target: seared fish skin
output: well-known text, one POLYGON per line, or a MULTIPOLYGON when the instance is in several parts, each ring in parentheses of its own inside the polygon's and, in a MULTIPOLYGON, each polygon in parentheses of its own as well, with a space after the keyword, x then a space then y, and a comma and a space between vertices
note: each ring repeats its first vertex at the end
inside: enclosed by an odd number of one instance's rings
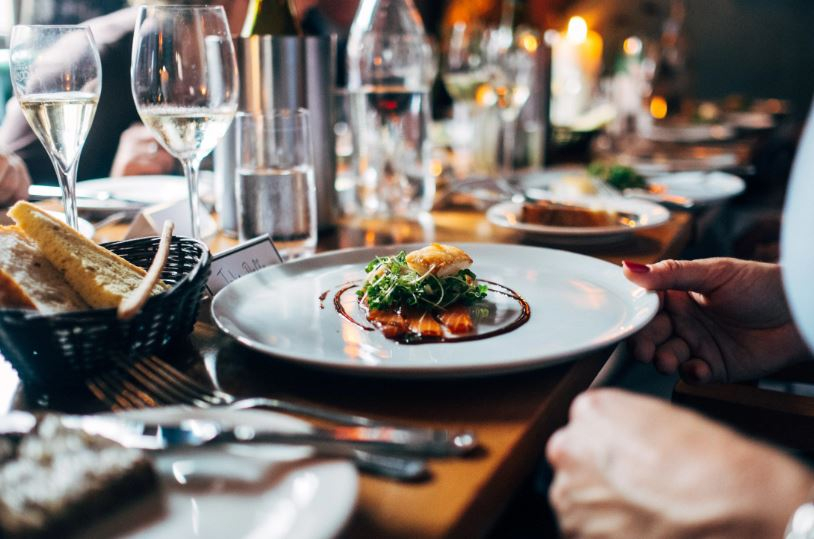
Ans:
POLYGON ((436 243, 432 243, 431 245, 415 251, 410 252, 406 257, 406 262, 409 267, 420 274, 431 273, 439 277, 445 277, 457 274, 461 270, 469 268, 473 262, 472 258, 464 251, 457 247, 436 243))

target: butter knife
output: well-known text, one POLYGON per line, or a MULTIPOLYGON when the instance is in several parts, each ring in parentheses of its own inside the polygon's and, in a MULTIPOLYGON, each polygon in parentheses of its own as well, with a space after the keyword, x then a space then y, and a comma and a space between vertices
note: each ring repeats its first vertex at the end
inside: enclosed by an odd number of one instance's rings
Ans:
POLYGON ((329 428, 315 427, 302 431, 283 430, 242 425, 227 428, 215 421, 192 419, 170 424, 147 423, 119 418, 88 416, 67 416, 63 419, 64 425, 76 428, 114 440, 125 446, 147 450, 161 450, 186 447, 197 447, 231 443, 263 443, 289 445, 305 445, 317 448, 345 447, 397 454, 427 457, 446 457, 461 456, 473 450, 478 444, 474 434, 468 431, 452 432, 430 430, 424 431, 406 431, 402 429, 382 427, 339 427, 329 428))

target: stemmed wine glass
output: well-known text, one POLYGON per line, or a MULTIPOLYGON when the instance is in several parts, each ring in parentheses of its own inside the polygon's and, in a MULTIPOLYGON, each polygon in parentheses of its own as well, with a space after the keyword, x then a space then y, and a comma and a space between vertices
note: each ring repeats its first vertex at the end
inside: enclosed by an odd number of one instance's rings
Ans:
POLYGON ((513 161, 515 146, 516 121, 523 106, 528 100, 535 72, 535 55, 540 39, 530 30, 513 30, 509 26, 487 31, 484 40, 489 77, 487 94, 483 100, 497 107, 503 127, 503 138, 501 180, 505 181, 509 179, 513 171, 513 161))
POLYGON ((488 82, 488 74, 485 55, 482 48, 484 32, 480 26, 459 22, 452 26, 447 43, 442 70, 442 77, 447 91, 452 98, 456 106, 462 107, 465 114, 471 113, 471 108, 477 105, 478 91, 482 85, 488 82))
POLYGON ((10 70, 14 92, 20 107, 33 131, 44 146, 53 164, 62 190, 66 219, 69 226, 77 229, 77 214, 75 188, 79 157, 94 117, 101 90, 102 77, 100 57, 90 29, 85 26, 16 25, 12 31, 10 49, 10 70))
POLYGON ((132 92, 139 115, 163 147, 181 161, 188 183, 192 235, 200 239, 198 175, 201 160, 213 150, 228 128, 237 110, 238 83, 235 53, 224 9, 220 6, 142 6, 139 10, 134 38, 131 71, 132 92))

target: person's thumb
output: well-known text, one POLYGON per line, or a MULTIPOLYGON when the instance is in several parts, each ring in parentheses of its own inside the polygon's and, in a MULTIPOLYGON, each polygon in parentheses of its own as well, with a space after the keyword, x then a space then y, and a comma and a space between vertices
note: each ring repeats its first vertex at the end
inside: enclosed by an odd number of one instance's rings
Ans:
POLYGON ((726 279, 728 272, 726 259, 714 258, 693 261, 681 260, 666 260, 650 265, 645 265, 627 261, 623 262, 624 274, 629 280, 642 287, 649 290, 670 290, 693 291, 701 293, 708 293, 717 288, 726 279))

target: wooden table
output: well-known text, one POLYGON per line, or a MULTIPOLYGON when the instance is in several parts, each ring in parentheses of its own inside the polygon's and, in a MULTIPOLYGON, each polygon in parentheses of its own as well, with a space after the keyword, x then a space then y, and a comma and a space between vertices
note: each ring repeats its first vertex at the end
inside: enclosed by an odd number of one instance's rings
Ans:
MULTIPOLYGON (((565 422, 571 400, 590 385, 610 354, 611 348, 582 356, 578 361, 525 373, 487 378, 438 381, 395 381, 332 374, 275 361, 245 349, 221 335, 206 319, 206 309, 189 344, 172 351, 173 363, 193 376, 214 376, 222 389, 238 395, 265 395, 299 399, 413 425, 474 429, 483 445, 481 450, 466 459, 437 460, 431 463, 432 478, 422 483, 404 484, 362 475, 358 507, 343 536, 351 538, 422 537, 477 537, 488 532, 521 482, 532 472, 551 433, 565 422)), ((320 249, 433 240, 452 243, 465 241, 523 243, 523 236, 491 227, 480 213, 461 211, 436 212, 423 226, 406 222, 344 221, 333 234, 322 235, 320 249)), ((646 263, 678 255, 688 241, 691 219, 687 214, 675 214, 665 226, 640 233, 631 243, 588 253, 619 264, 622 258, 646 263)), ((0 369, 0 404, 15 387, 10 369, 0 369)), ((122 225, 99 230, 97 240, 106 241, 120 238, 126 229, 122 225)), ((219 236, 210 242, 214 253, 233 244, 234 240, 219 236)), ((50 405, 64 410, 73 407, 53 396, 50 405)), ((66 402, 75 403, 73 395, 66 402)))

